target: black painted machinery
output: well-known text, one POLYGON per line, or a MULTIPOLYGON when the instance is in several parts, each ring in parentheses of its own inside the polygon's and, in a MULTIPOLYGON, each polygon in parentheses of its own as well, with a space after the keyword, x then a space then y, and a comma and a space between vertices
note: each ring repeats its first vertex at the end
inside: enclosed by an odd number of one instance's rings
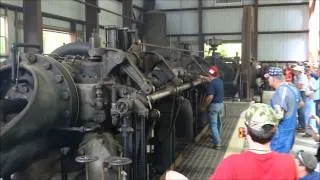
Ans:
POLYGON ((208 66, 202 58, 189 55, 182 55, 175 59, 166 57, 154 51, 142 51, 141 45, 135 41, 135 33, 125 28, 108 27, 106 31, 107 35, 107 47, 101 48, 95 46, 95 38, 91 39, 90 43, 73 43, 60 47, 49 56, 38 53, 17 53, 20 47, 38 47, 33 45, 23 44, 14 44, 8 65, 0 68, 0 177, 7 179, 77 179, 87 179, 94 180, 124 178, 129 179, 153 179, 166 170, 175 159, 177 147, 179 140, 192 140, 196 135, 203 124, 199 117, 198 107, 201 100, 204 95, 205 83, 198 79, 200 74, 206 74, 208 66))

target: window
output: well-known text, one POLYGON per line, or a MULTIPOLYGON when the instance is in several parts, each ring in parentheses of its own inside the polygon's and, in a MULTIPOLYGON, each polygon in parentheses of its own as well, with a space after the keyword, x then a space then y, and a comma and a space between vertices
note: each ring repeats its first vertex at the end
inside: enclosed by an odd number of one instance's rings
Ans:
POLYGON ((48 29, 44 29, 43 32, 43 48, 44 54, 49 54, 54 50, 59 47, 65 44, 71 43, 71 37, 70 33, 66 32, 49 30, 48 29))
POLYGON ((220 53, 221 56, 226 57, 232 58, 237 57, 241 57, 242 44, 240 43, 224 43, 220 45, 217 48, 216 52, 219 53, 220 53))
POLYGON ((5 16, 0 16, 0 56, 4 56, 8 55, 8 26, 7 17, 5 16))

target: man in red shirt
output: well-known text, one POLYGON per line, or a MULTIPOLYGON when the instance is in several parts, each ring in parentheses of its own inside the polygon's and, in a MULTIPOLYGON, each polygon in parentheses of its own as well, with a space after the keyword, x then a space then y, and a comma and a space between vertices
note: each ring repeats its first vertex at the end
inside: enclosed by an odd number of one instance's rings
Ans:
POLYGON ((276 131, 276 127, 279 121, 278 121, 275 113, 269 105, 257 103, 252 105, 239 116, 245 121, 246 131, 246 136, 248 144, 248 150, 240 154, 232 155, 223 160, 218 166, 215 171, 209 179, 212 180, 222 180, 245 179, 251 180, 264 179, 294 180, 298 179, 296 166, 294 157, 288 154, 283 154, 276 152, 270 150, 270 142, 276 131))

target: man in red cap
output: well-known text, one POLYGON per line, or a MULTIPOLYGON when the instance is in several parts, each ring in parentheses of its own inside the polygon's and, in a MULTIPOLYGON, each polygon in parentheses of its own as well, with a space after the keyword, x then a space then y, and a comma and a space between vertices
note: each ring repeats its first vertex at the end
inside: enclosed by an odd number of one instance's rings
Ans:
POLYGON ((208 110, 208 117, 209 123, 212 133, 212 140, 215 149, 220 149, 221 147, 221 138, 220 133, 221 121, 221 117, 224 105, 223 106, 224 90, 223 81, 218 77, 219 72, 218 68, 215 66, 211 66, 208 71, 209 72, 209 76, 208 77, 200 76, 200 78, 209 82, 209 83, 206 90, 206 96, 202 105, 201 110, 201 111, 205 112, 204 111, 208 110))

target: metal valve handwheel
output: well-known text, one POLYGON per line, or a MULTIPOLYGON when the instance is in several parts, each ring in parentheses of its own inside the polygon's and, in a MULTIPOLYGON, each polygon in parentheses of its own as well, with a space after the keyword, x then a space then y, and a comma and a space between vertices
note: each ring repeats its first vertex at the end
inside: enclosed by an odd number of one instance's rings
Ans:
POLYGON ((99 158, 95 156, 91 156, 85 155, 83 156, 79 156, 75 158, 75 161, 79 163, 88 163, 93 162, 98 160, 99 158))
POLYGON ((112 156, 110 158, 109 156, 106 160, 106 163, 107 161, 110 165, 115 166, 120 166, 127 165, 132 163, 132 160, 128 158, 124 157, 112 156))

